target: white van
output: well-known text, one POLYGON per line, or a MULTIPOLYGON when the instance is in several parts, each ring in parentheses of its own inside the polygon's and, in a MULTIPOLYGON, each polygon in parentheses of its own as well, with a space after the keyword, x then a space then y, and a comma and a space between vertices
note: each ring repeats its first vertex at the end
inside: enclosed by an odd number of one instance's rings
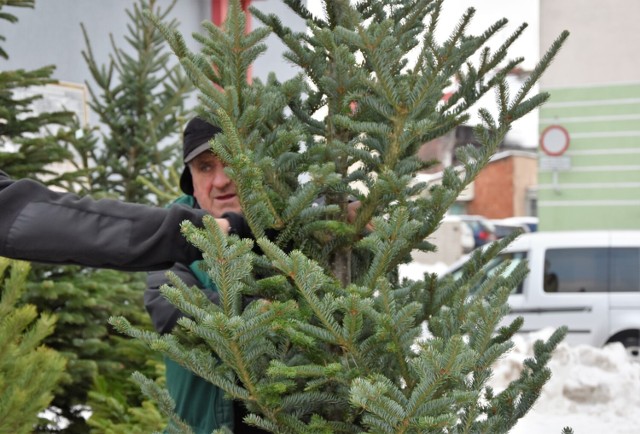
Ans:
MULTIPOLYGON (((569 232, 534 232, 521 235, 487 266, 489 273, 506 259, 511 259, 513 264, 526 259, 530 269, 529 274, 509 298, 510 313, 503 321, 507 325, 518 315, 525 319, 521 332, 529 332, 548 327, 556 328, 565 325, 569 328, 565 341, 571 344, 586 344, 599 347, 611 342, 621 342, 627 349, 630 356, 640 361, 640 231, 573 231, 569 232)), ((465 259, 451 266, 449 272, 455 276, 465 259)))

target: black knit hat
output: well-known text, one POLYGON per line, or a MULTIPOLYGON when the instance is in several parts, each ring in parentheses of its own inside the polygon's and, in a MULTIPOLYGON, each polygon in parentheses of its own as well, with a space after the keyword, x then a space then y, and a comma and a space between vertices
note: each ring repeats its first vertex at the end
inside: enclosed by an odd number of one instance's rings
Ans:
POLYGON ((217 134, 221 132, 220 128, 209 123, 198 117, 195 117, 188 122, 183 134, 183 160, 185 165, 180 180, 180 186, 182 191, 189 195, 193 195, 193 184, 191 174, 187 164, 199 155, 210 149, 210 145, 209 141, 217 134))

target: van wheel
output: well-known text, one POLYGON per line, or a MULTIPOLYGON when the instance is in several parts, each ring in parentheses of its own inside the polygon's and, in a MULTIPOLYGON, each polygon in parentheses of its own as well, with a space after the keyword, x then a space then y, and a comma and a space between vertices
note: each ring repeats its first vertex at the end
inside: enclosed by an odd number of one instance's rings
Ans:
POLYGON ((636 362, 640 362, 640 337, 636 336, 627 335, 619 339, 613 340, 613 342, 617 341, 622 343, 626 351, 630 361, 636 362))

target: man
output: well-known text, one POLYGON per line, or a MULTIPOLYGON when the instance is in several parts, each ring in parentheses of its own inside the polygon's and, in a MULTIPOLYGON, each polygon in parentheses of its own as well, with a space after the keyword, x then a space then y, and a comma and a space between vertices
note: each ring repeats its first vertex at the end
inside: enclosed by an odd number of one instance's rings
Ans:
MULTIPOLYGON (((204 210, 217 218, 232 217, 242 212, 235 185, 224 171, 224 165, 210 150, 209 140, 220 132, 220 129, 197 117, 187 123, 183 138, 183 153, 185 166, 181 177, 180 186, 185 195, 175 202, 204 210)), ((264 432, 241 422, 245 412, 239 403, 233 403, 224 398, 224 392, 215 386, 169 359, 165 357, 167 388, 176 405, 175 413, 188 423, 196 434, 209 434, 215 429, 226 426, 238 433, 253 433, 264 432)), ((174 328, 178 320, 183 314, 163 297, 159 288, 168 282, 164 272, 157 271, 149 274, 147 282, 149 287, 145 293, 145 304, 156 330, 160 333, 168 333, 174 328)), ((212 302, 218 303, 219 299, 215 285, 199 267, 199 261, 176 263, 170 270, 176 274, 189 286, 198 286, 212 302)))
MULTIPOLYGON (((206 211, 193 209, 184 206, 165 209, 121 202, 116 200, 97 200, 68 193, 55 192, 32 180, 11 180, 7 174, 0 170, 0 256, 31 261, 55 264, 73 264, 101 268, 109 268, 127 271, 145 271, 165 269, 175 263, 188 263, 201 258, 201 252, 186 241, 179 230, 179 223, 187 219, 200 227, 206 211)), ((222 218, 216 220, 223 230, 240 233, 246 225, 240 215, 229 215, 235 227, 230 227, 230 221, 222 218)))

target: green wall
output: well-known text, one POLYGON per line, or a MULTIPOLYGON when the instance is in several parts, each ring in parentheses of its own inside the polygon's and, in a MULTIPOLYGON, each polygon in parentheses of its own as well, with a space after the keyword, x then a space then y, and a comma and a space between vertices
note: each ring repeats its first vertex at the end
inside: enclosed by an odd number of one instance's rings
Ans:
MULTIPOLYGON (((551 96, 550 101, 540 109, 540 133, 550 125, 560 125, 570 133, 570 145, 564 156, 570 158, 570 169, 556 172, 539 170, 538 181, 538 212, 541 230, 616 229, 640 229, 640 83, 601 86, 545 89, 551 96)), ((544 158, 545 154, 539 151, 540 158, 544 158)))

